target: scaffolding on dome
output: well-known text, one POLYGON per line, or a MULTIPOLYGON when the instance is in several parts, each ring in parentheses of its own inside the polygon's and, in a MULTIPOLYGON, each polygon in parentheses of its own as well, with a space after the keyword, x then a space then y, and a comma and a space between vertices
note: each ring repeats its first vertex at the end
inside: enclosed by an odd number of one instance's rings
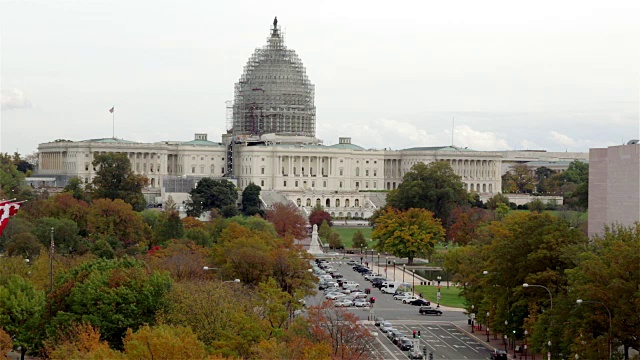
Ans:
POLYGON ((315 124, 314 85, 310 83, 306 74, 306 70, 295 51, 285 48, 283 34, 275 19, 266 47, 257 48, 247 63, 239 82, 235 84, 235 91, 233 107, 233 120, 228 132, 237 135, 245 135, 258 136, 269 133, 292 135, 315 136, 315 124))

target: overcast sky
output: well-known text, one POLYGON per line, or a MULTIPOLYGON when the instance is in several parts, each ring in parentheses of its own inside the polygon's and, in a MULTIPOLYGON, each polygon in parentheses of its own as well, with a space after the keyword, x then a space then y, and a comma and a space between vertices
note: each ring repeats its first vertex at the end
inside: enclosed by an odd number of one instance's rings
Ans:
POLYGON ((0 152, 34 153, 38 144, 63 138, 75 141, 112 136, 112 117, 108 110, 115 105, 115 137, 144 142, 193 139, 194 133, 206 132, 216 142, 225 130, 225 101, 233 99, 233 89, 254 49, 265 44, 274 15, 285 32, 287 46, 298 53, 316 90, 317 136, 327 144, 337 143, 339 136, 351 136, 352 142, 367 148, 401 149, 406 147, 451 145, 454 124, 453 144, 478 150, 543 149, 551 151, 587 151, 592 147, 615 145, 640 137, 640 1, 486 1, 249 1, 15 0, 0 0, 0 59, 1 121, 0 152))

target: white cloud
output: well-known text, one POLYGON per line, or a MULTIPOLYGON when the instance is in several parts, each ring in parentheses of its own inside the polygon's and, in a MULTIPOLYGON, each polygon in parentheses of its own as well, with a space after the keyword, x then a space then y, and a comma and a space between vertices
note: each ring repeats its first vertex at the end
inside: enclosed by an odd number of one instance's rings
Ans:
POLYGON ((550 131, 549 133, 551 137, 552 140, 559 144, 563 146, 570 147, 576 146, 577 142, 572 138, 566 135, 559 133, 555 131, 550 131))
POLYGON ((476 150, 483 150, 487 151, 498 150, 506 150, 511 148, 508 144, 507 140, 503 139, 500 135, 492 132, 477 131, 468 126, 464 125, 455 127, 455 132, 454 143, 458 146, 467 147, 476 150))
POLYGON ((27 108, 31 108, 31 103, 22 90, 15 88, 12 89, 0 91, 0 107, 2 111, 16 109, 27 108))

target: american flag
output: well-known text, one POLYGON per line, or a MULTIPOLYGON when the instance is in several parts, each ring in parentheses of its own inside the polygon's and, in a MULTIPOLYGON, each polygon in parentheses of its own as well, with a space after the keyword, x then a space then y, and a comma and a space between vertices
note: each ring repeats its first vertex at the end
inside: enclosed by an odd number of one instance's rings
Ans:
POLYGON ((8 201, 4 200, 0 202, 0 234, 1 236, 9 221, 10 217, 15 216, 22 204, 22 202, 8 201))

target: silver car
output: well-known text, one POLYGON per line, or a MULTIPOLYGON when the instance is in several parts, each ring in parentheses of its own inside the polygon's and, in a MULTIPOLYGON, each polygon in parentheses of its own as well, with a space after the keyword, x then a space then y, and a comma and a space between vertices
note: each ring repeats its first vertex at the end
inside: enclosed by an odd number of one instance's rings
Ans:
POLYGON ((392 324, 388 322, 384 322, 381 326, 380 328, 383 333, 387 333, 390 329, 394 329, 393 328, 392 324))
POLYGON ((348 307, 353 306, 353 301, 346 299, 339 299, 335 301, 334 306, 337 307, 348 307))

